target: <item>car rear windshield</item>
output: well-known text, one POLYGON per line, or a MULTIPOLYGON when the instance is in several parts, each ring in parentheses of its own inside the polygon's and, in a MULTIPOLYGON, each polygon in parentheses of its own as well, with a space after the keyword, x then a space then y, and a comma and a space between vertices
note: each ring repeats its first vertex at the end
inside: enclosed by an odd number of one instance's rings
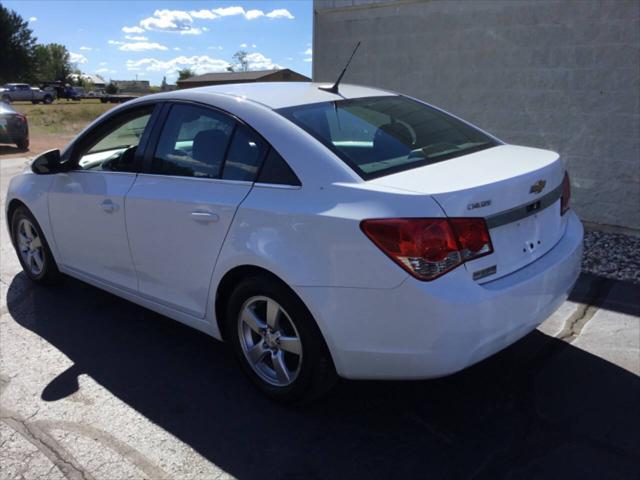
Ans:
POLYGON ((477 129, 432 107, 402 96, 381 96, 336 101, 290 107, 278 110, 279 113, 308 132, 334 152, 358 174, 366 180, 442 161, 495 146, 498 142, 477 129))

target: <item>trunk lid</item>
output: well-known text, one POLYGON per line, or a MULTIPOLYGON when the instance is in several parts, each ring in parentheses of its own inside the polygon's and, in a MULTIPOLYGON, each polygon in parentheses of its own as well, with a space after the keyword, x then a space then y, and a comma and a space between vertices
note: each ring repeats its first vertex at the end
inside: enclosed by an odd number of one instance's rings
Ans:
POLYGON ((483 217, 487 221, 494 250, 493 254, 467 262, 465 266, 474 280, 482 283, 499 278, 525 266, 543 255, 557 243, 564 233, 564 220, 560 213, 560 199, 564 169, 557 153, 533 148, 505 145, 499 146, 426 166, 371 180, 372 183, 431 195, 439 204, 448 217, 483 217))

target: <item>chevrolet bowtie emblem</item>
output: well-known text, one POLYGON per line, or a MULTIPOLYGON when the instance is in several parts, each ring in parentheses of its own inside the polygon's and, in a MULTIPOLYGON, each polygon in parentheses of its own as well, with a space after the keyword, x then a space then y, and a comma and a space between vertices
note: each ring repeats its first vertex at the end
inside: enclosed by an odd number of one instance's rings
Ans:
POLYGON ((546 181, 544 180, 538 180, 532 185, 531 185, 529 193, 532 194, 537 194, 542 192, 546 185, 546 181))

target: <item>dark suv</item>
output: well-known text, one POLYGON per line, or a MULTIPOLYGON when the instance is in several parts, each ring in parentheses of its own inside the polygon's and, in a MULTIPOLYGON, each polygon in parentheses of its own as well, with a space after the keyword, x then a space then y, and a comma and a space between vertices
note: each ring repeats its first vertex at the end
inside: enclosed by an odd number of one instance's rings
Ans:
POLYGON ((20 149, 25 150, 29 148, 29 137, 27 117, 13 109, 10 105, 0 102, 0 143, 15 143, 20 149))

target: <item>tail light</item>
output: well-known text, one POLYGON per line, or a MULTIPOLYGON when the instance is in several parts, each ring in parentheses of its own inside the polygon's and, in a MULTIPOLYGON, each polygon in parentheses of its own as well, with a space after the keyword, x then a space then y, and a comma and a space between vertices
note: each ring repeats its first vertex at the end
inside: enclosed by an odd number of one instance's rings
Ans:
POLYGON ((467 261, 492 253, 493 249, 489 233, 483 218, 393 218, 363 220, 360 225, 365 235, 389 257, 409 273, 420 280, 432 280, 448 272, 467 261))
POLYGON ((565 170, 565 174, 563 180, 561 202, 561 215, 563 215, 569 210, 570 206, 571 190, 570 181, 568 173, 565 170))

